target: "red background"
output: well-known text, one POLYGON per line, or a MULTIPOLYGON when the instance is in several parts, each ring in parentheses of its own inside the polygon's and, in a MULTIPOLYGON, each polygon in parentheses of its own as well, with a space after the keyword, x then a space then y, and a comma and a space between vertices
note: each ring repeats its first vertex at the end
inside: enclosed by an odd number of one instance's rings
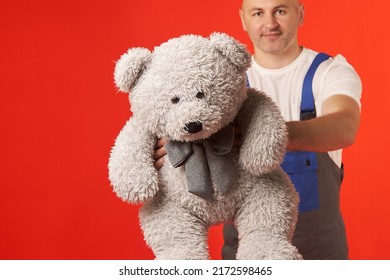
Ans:
MULTIPOLYGON (((113 69, 115 60, 130 47, 141 46, 151 48, 175 36, 190 33, 207 35, 215 31, 226 32, 250 46, 246 34, 242 31, 238 13, 240 0, 229 0, 111 1, 81 0, 55 1, 43 0, 19 1, 3 0, 0 10, 0 80, 1 107, 0 114, 0 259, 148 259, 153 257, 151 251, 146 247, 138 224, 137 207, 123 203, 112 191, 107 178, 107 163, 110 150, 116 136, 130 114, 126 95, 117 94, 113 82, 113 69)), ((332 0, 324 1, 306 0, 306 18, 300 34, 301 45, 333 54, 342 53, 354 66, 361 76, 364 85, 361 128, 355 145, 345 150, 346 177, 342 189, 342 208, 345 215, 352 259, 390 259, 389 196, 387 160, 388 152, 388 115, 390 81, 388 27, 388 0, 376 1, 374 8, 349 0, 332 0)), ((220 227, 213 227, 210 236, 210 249, 213 258, 218 258, 222 242, 220 227)))

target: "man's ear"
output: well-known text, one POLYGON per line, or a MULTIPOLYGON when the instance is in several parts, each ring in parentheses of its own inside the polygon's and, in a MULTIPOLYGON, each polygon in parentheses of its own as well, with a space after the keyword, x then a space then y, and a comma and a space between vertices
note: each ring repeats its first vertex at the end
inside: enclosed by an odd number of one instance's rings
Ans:
POLYGON ((124 54, 120 58, 116 63, 115 67, 114 76, 115 83, 118 88, 123 92, 129 93, 136 84, 138 80, 146 69, 149 64, 151 60, 151 53, 148 49, 144 48, 131 48, 124 54))
POLYGON ((241 21, 242 27, 245 32, 247 32, 246 26, 244 18, 244 14, 242 13, 244 13, 242 9, 239 9, 239 14, 241 21))
POLYGON ((300 3, 299 9, 298 14, 299 12, 299 17, 300 25, 303 25, 304 21, 304 4, 302 3, 300 3))
POLYGON ((210 34, 210 43, 223 57, 227 58, 229 62, 236 66, 240 71, 242 70, 246 71, 250 67, 251 63, 251 56, 247 49, 245 45, 242 44, 232 37, 231 37, 224 33, 216 33, 218 32, 210 34))

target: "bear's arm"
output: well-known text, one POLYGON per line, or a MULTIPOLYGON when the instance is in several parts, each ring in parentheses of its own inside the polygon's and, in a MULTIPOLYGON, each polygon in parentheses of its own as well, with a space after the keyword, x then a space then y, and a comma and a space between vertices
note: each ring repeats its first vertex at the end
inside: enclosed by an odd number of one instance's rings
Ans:
POLYGON ((287 134, 286 125, 279 109, 272 99, 261 92, 250 88, 248 91, 248 96, 240 110, 237 120, 242 132, 242 143, 240 151, 239 161, 243 168, 256 176, 261 174, 266 173, 278 168, 284 157, 287 143, 287 134))
POLYGON ((154 135, 146 131, 142 125, 137 123, 137 119, 131 118, 122 129, 117 138, 111 152, 108 166, 109 170, 109 178, 116 194, 125 201, 136 204, 144 202, 154 196, 158 190, 158 172, 154 166, 153 153, 156 140, 154 135))

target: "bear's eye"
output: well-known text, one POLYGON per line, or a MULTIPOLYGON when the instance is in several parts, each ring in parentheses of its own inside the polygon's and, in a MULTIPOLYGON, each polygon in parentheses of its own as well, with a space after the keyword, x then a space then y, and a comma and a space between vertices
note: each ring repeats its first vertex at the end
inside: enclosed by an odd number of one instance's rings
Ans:
POLYGON ((171 98, 171 102, 174 104, 177 104, 180 100, 180 98, 176 96, 176 97, 171 98))
POLYGON ((200 91, 198 91, 196 95, 197 98, 201 99, 205 97, 205 96, 204 92, 200 91))

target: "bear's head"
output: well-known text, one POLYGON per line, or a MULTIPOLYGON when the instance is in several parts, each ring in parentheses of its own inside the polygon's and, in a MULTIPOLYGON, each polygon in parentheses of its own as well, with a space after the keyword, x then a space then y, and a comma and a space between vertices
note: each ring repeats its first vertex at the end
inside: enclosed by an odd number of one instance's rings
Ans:
POLYGON ((221 33, 214 33, 207 38, 195 35, 186 35, 172 39, 155 48, 153 52, 143 48, 131 48, 117 62, 114 76, 117 87, 122 91, 130 93, 130 102, 133 115, 141 121, 143 126, 157 136, 173 140, 187 142, 207 138, 233 121, 246 97, 246 78, 245 73, 251 62, 250 55, 244 46, 228 35, 221 33))

